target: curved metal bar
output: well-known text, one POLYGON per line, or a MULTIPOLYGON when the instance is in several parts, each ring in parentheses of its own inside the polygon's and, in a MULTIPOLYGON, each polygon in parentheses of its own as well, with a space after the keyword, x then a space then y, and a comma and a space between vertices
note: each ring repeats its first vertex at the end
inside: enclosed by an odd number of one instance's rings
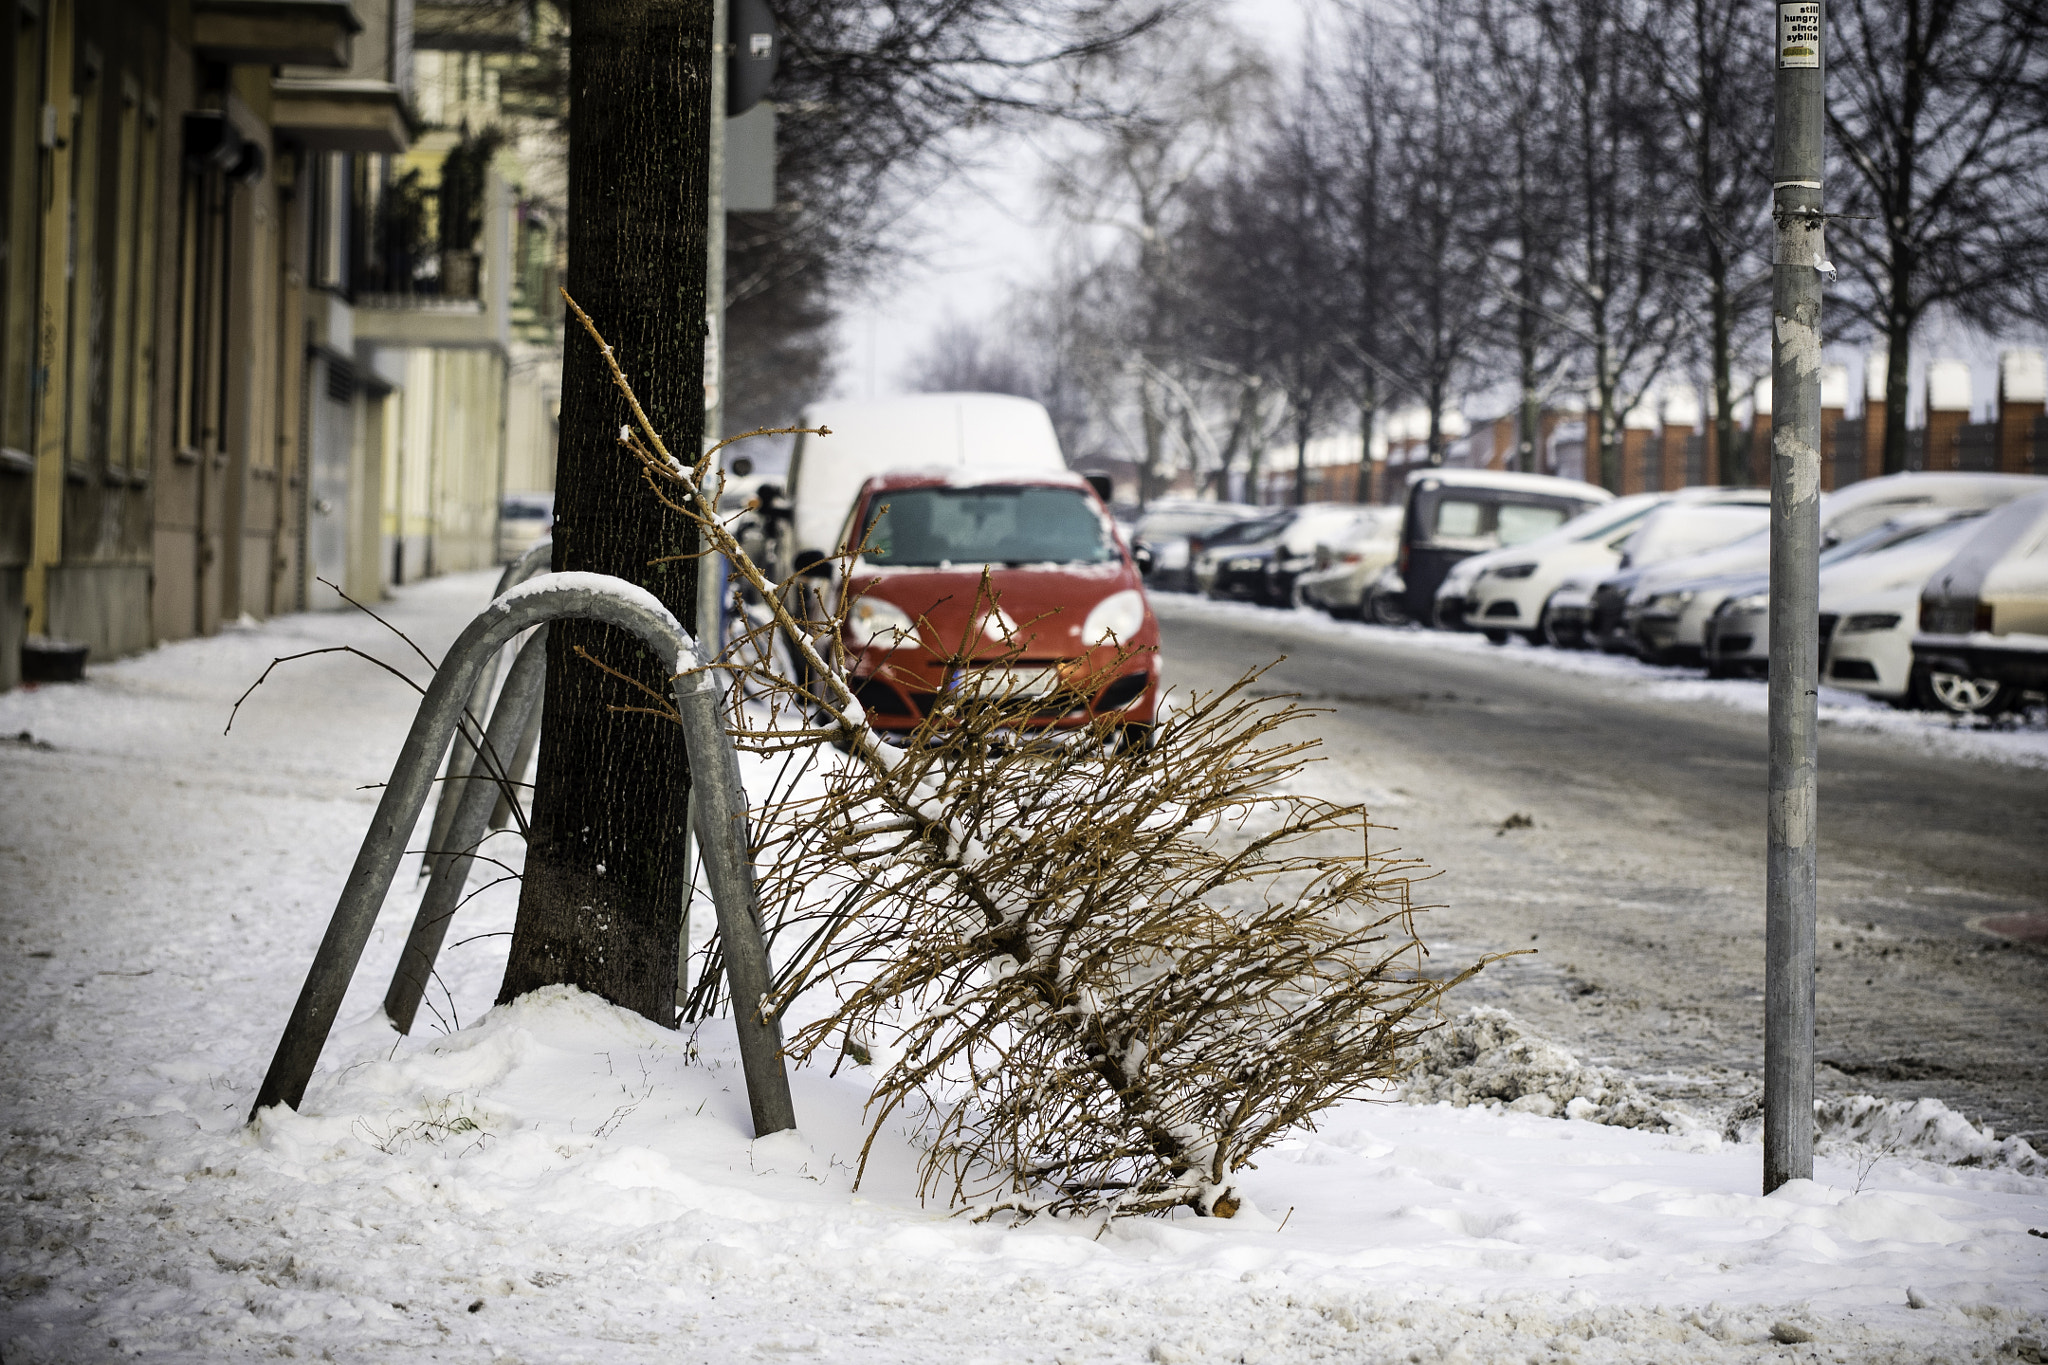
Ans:
POLYGON ((734 748, 719 713, 720 690, 697 645, 652 594, 614 577, 579 573, 550 575, 513 589, 486 608, 458 637, 427 690, 249 1116, 252 1122, 271 1104, 299 1105, 318 1060, 463 707, 487 658, 526 628, 564 618, 593 619, 636 634, 670 674, 700 800, 696 802, 698 835, 704 841, 726 961, 752 1115, 757 1136, 796 1126, 781 1056, 779 1021, 760 1012, 768 976, 747 842, 747 807, 734 748))
POLYGON ((455 784, 461 797, 446 833, 446 853, 436 864, 384 1002, 385 1012, 399 1032, 409 1034, 434 965, 472 869, 475 848, 485 839, 491 808, 501 795, 494 779, 498 757, 513 749, 531 716, 538 711, 545 680, 547 625, 537 628, 521 646, 491 714, 488 731, 465 780, 455 784))
MULTIPOLYGON (((476 753, 467 728, 458 726, 453 753, 448 766, 448 781, 441 792, 426 849, 419 870, 421 877, 433 873, 444 859, 442 855, 450 849, 449 832, 460 798, 460 789, 468 784, 458 780, 458 775, 469 771, 476 753)), ((538 543, 505 567, 491 599, 495 600, 513 588, 552 567, 552 538, 538 543)), ((500 658, 495 652, 486 662, 470 694, 467 712, 479 730, 484 729, 486 712, 490 706, 500 658)))

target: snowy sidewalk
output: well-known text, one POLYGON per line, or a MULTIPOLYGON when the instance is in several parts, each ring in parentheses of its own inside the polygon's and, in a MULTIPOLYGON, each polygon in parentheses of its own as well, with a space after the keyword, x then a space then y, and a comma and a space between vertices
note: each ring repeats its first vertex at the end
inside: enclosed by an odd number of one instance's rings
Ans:
MULTIPOLYGON (((362 660, 331 653, 281 668, 222 736, 231 703, 276 654, 351 643, 403 664, 406 649, 359 616, 297 616, 94 669, 88 684, 0 695, 0 1103, 5 1103, 0 1350, 8 1364, 121 1358, 672 1362, 791 1357, 834 1361, 2039 1360, 2048 1330, 2047 1179, 2008 1168, 1943 1165, 1874 1148, 1835 1147, 1810 1182, 1758 1198, 1759 1146, 1481 1106, 1352 1104, 1270 1155, 1247 1182, 1257 1206, 1235 1219, 976 1227, 917 1202, 911 1135, 879 1147, 858 1194, 848 1188, 863 1134, 859 1069, 795 1074, 801 1135, 750 1142, 729 1028, 681 1036, 567 990, 489 1012, 516 897, 508 883, 463 909, 432 1001, 443 1019, 400 1041, 376 1013, 417 895, 403 872, 301 1113, 241 1126, 270 1054, 412 713, 413 695, 362 660)), ((406 588, 389 615, 435 655, 488 594, 488 574, 406 588)))

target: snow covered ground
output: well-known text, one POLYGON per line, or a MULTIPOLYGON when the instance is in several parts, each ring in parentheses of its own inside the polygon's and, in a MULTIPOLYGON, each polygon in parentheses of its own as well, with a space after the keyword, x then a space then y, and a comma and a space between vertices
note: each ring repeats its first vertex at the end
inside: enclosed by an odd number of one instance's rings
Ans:
MULTIPOLYGON (((1532 646, 1515 636, 1502 646, 1491 645, 1480 633, 1399 628, 1339 620, 1307 607, 1284 611, 1184 594, 1153 594, 1154 607, 1163 615, 1212 615, 1254 623, 1304 636, 1362 636, 1392 647, 1455 653, 1478 660, 1497 661, 1502 669, 1529 667, 1583 675, 1600 681, 1618 695, 1671 702, 1712 704, 1763 715, 1767 705, 1765 684, 1753 679, 1708 679, 1699 668, 1649 665, 1630 656, 1532 646)), ((1880 733, 1930 752, 2048 769, 2048 727, 2038 716, 2009 718, 2000 722, 1973 722, 1933 712, 1899 710, 1855 691, 1822 686, 1818 719, 1823 727, 1880 733)))
MULTIPOLYGON (((796 1074, 801 1133, 752 1142, 729 1028, 679 1035, 565 989, 490 1011, 515 889, 499 885, 464 908, 432 998, 442 1022, 399 1040, 375 1010, 418 894, 403 873, 302 1110, 244 1127, 246 1111, 344 876, 412 709, 398 682, 340 653, 285 666, 220 734, 234 697, 279 653, 349 642, 404 661, 375 625, 348 615, 297 616, 94 669, 90 682, 0 698, 0 964, 0 1264, 0 1352, 7 1361, 293 1357, 345 1361, 1232 1361, 2039 1360, 2048 1329, 2047 1179, 2024 1144, 1992 1142, 1931 1102, 1845 1112, 1812 1181, 1758 1197, 1759 1145, 1673 1113, 1663 1130, 1598 1121, 1644 1122, 1657 1097, 1481 1015, 1436 1047, 1411 1103, 1354 1103, 1268 1156, 1248 1183, 1256 1205, 1235 1219, 974 1226, 916 1200, 914 1133, 881 1144, 858 1193, 849 1188, 862 1131, 860 1072, 796 1074)), ((489 591, 473 574, 406 588, 391 615, 435 654, 489 591)))

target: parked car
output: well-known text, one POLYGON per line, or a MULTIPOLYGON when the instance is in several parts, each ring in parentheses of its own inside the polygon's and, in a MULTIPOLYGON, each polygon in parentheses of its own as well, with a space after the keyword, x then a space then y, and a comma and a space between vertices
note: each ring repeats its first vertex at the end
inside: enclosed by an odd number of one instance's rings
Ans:
POLYGON ((1717 526, 1734 534, 1745 521, 1767 516, 1768 490, 1704 487, 1669 492, 1636 494, 1590 509, 1550 534, 1530 542, 1475 557, 1458 564, 1439 591, 1437 608, 1440 621, 1461 613, 1466 627, 1483 631, 1496 644, 1519 632, 1532 643, 1548 642, 1545 617, 1552 594, 1564 580, 1578 572, 1611 570, 1633 554, 1648 558, 1672 553, 1679 544, 1696 547, 1698 536, 1717 526), (1694 532, 1693 540, 1684 539, 1686 529, 1694 532), (1730 515, 1719 509, 1741 509, 1730 515))
POLYGON ((977 393, 935 393, 872 401, 831 401, 808 407, 800 425, 830 430, 831 436, 799 435, 792 451, 785 489, 790 511, 779 527, 777 570, 783 576, 837 550, 857 498, 870 478, 902 471, 939 471, 970 482, 1017 473, 1064 474, 1067 466, 1050 419, 1041 404, 1017 396, 977 393))
MULTIPOLYGON (((1769 534, 1761 531, 1716 550, 1669 559, 1646 567, 1631 566, 1603 580, 1595 594, 1593 634, 1601 647, 1634 653, 1652 662, 1697 662, 1702 656, 1706 623, 1734 578, 1763 568, 1769 560, 1769 534)), ((1822 548, 1853 538, 1906 511, 1920 507, 1990 508, 2048 486, 2048 481, 2032 476, 1960 472, 1915 472, 1862 481, 1823 496, 1820 509, 1822 548)))
POLYGON ((1402 610, 1411 618, 1435 626, 1435 597, 1445 577, 1459 561, 1493 549, 1526 543, 1553 531, 1589 508, 1612 501, 1612 493, 1591 484, 1543 475, 1481 470, 1433 468, 1416 471, 1409 476, 1397 563, 1403 586, 1402 610))
POLYGON ((1272 606, 1290 606, 1297 603, 1296 588, 1302 576, 1316 569, 1319 556, 1330 541, 1348 537, 1368 519, 1368 510, 1355 504, 1334 504, 1308 505, 1280 536, 1263 570, 1263 601, 1272 606))
POLYGON ((1832 687, 1864 693, 1899 707, 1938 707, 1935 689, 1955 693, 1957 680, 1947 674, 1937 678, 1914 666, 1911 644, 1917 629, 1918 601, 1926 580, 1980 527, 1983 514, 1972 513, 1892 551, 1870 557, 1862 571, 1824 589, 1820 603, 1820 622, 1824 647, 1821 663, 1822 680, 1832 687))
POLYGON ((1352 523, 1317 544, 1313 565, 1296 577, 1294 592, 1298 604, 1317 607, 1338 618, 1362 618, 1374 582, 1393 561, 1398 551, 1403 508, 1390 506, 1365 506, 1352 523))
POLYGON ((2048 691, 2048 493, 2017 501, 1986 516, 1957 554, 1930 577, 1922 592, 1918 612, 1920 632, 1912 641, 1915 665, 1929 677, 1933 701, 1954 712, 1990 715, 2014 708, 2028 692, 2048 691), (1955 680, 1947 689, 1932 684, 1935 677, 1955 680))
POLYGON ((500 563, 511 563, 552 533, 555 495, 551 490, 508 494, 502 499, 498 527, 498 559, 500 563))
POLYGON ((1136 525, 1133 544, 1148 548, 1153 564, 1147 575, 1147 587, 1154 591, 1196 592, 1192 561, 1204 546, 1204 537, 1220 529, 1258 516, 1258 510, 1250 505, 1189 499, 1159 499, 1150 504, 1136 525))
POLYGON ((835 589, 847 606, 843 636, 859 700, 878 731, 901 736, 917 728, 973 677, 1013 702, 1043 703, 1043 709, 1021 723, 1038 730, 1073 729, 1110 716, 1128 736, 1147 734, 1157 715, 1160 635, 1137 568, 1097 494, 1078 476, 1051 472, 967 479, 925 472, 872 477, 861 486, 837 549, 848 567, 835 589), (995 600, 981 598, 985 572, 995 600))
MULTIPOLYGON (((1291 598, 1272 596, 1275 589, 1268 573, 1268 563, 1283 554, 1299 563, 1304 553, 1312 556, 1316 530, 1331 530, 1357 515, 1356 504, 1311 503, 1277 510, 1261 518, 1218 529, 1211 536, 1209 546, 1196 558, 1195 576, 1199 590, 1214 599, 1247 601, 1272 606, 1286 605, 1291 598)), ((1291 576, 1284 589, 1291 593, 1291 576)))
MULTIPOLYGON (((1819 557, 1819 622, 1823 678, 1827 675, 1829 644, 1841 618, 1834 605, 1842 598, 1887 585, 1915 593, 1931 572, 1952 556, 1968 521, 1983 514, 1975 509, 1924 508, 1904 513, 1861 535, 1823 550, 1819 557)), ((1768 568, 1735 578, 1707 621, 1703 644, 1703 663, 1710 677, 1766 674, 1770 649, 1768 622, 1771 577, 1768 568)), ((1898 679, 1900 696, 1905 694, 1911 654, 1908 636, 1898 679)), ((1851 634, 1870 634, 1874 624, 1867 614, 1856 622, 1851 634)))

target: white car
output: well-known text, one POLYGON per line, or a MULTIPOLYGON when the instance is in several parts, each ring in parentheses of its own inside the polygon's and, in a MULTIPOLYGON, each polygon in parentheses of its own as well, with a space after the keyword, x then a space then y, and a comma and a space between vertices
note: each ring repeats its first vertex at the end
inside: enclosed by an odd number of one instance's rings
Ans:
POLYGON ((1399 506, 1367 506, 1341 534, 1320 540, 1314 548, 1314 566, 1296 577, 1294 591, 1298 604, 1317 607, 1336 617, 1358 619, 1372 584, 1397 555, 1403 511, 1399 506))
MULTIPOLYGON (((1831 640, 1846 645, 1842 674, 1846 686, 1902 704, 1908 698, 1911 666, 1912 609, 1888 610, 1880 604, 1894 598, 1914 602, 1927 577, 1949 559, 1969 534, 1968 523, 1984 515, 1975 509, 1921 509, 1898 516, 1864 535, 1830 548, 1820 556, 1819 607, 1823 679, 1832 681, 1831 640)), ((1769 661, 1769 573, 1759 571, 1718 606, 1707 621, 1703 660, 1711 676, 1764 673, 1769 661)))
MULTIPOLYGON (((1605 647, 1635 652, 1651 662, 1691 662, 1702 656, 1707 620, 1743 577, 1769 565, 1769 536, 1761 532, 1712 551, 1678 558, 1644 569, 1630 568, 1609 577, 1596 589, 1592 633, 1605 647)), ((1822 496, 1820 515, 1823 548, 1857 537, 1900 514, 1918 508, 1992 508, 2048 487, 2048 479, 2032 476, 1963 472, 1912 472, 1862 481, 1822 496)))
POLYGON ((1503 643, 1511 631, 1521 633, 1533 643, 1544 643, 1549 635, 1545 617, 1552 595, 1568 579, 1587 572, 1606 573, 1630 554, 1631 562, 1647 562, 1679 552, 1679 547, 1700 548, 1725 529, 1748 523, 1757 514, 1745 509, 1724 520, 1720 513, 1667 514, 1667 509, 1742 508, 1768 507, 1768 490, 1704 487, 1665 493, 1635 494, 1589 510, 1548 535, 1522 545, 1479 555, 1456 566, 1439 593, 1439 620, 1444 619, 1451 593, 1462 597, 1464 625, 1484 631, 1490 640, 1503 643))

